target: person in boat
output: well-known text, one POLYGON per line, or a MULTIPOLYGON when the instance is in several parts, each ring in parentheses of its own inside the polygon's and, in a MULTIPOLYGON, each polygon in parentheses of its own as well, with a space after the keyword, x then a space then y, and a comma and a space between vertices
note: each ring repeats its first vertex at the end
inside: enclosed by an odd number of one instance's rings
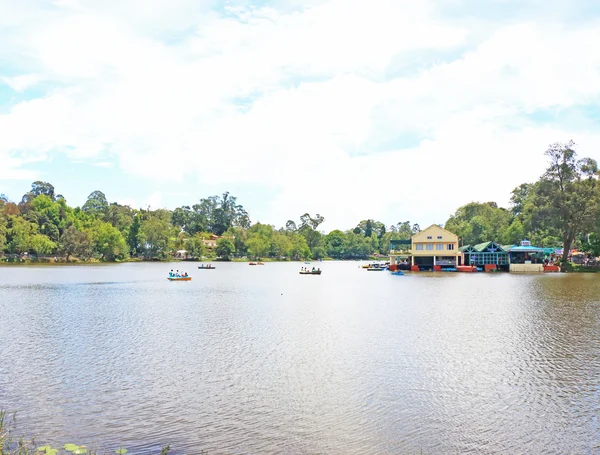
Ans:
POLYGON ((172 278, 173 277, 173 273, 172 269, 169 273, 169 277, 172 278))

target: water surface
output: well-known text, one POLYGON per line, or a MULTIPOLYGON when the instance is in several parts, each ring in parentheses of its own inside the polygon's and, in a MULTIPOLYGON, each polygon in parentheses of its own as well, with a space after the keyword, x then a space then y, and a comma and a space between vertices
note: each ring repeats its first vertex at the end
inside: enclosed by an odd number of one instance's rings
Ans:
POLYGON ((416 274, 397 277, 380 272, 367 272, 352 262, 318 263, 324 271, 322 276, 299 276, 300 264, 274 263, 253 267, 243 264, 218 264, 216 270, 196 271, 194 263, 185 265, 194 278, 191 282, 168 283, 165 272, 184 265, 150 263, 95 266, 0 267, 0 408, 19 409, 20 427, 50 443, 87 443, 113 450, 122 444, 133 453, 148 453, 170 442, 175 453, 246 454, 290 454, 507 453, 600 453, 600 275, 416 274))

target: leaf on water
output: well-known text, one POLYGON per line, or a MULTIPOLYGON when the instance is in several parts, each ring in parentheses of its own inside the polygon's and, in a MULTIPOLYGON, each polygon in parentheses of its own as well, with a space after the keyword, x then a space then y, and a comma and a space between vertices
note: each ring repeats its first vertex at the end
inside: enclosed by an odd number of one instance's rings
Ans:
POLYGON ((78 455, 82 455, 87 453, 87 449, 81 447, 74 451, 73 450, 73 454, 78 455))
POLYGON ((36 448, 36 451, 40 452, 44 452, 51 449, 51 446, 47 445, 46 445, 44 446, 43 446, 36 448))
POLYGON ((79 446, 74 444, 65 444, 64 447, 65 450, 71 452, 73 452, 79 449, 79 446))
POLYGON ((46 450, 45 454, 48 455, 55 455, 59 452, 58 451, 57 449, 46 449, 46 450))
POLYGON ((116 449, 115 453, 121 455, 123 455, 127 453, 128 452, 127 449, 121 448, 117 450, 116 449))

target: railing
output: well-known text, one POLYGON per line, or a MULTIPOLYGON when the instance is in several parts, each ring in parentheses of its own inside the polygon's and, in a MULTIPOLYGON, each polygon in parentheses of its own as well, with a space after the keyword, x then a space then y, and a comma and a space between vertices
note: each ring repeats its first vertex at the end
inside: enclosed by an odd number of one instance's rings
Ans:
POLYGON ((391 250, 389 251, 389 255, 399 255, 412 254, 412 252, 409 248, 408 250, 391 250))

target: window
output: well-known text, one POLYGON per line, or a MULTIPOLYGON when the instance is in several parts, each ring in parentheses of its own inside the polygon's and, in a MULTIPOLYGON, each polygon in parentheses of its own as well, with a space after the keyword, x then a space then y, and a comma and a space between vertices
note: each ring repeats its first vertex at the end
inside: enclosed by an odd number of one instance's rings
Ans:
POLYGON ((454 244, 448 244, 447 247, 448 250, 454 250, 454 244))
POLYGON ((444 244, 438 243, 440 244, 436 244, 436 250, 443 250, 444 248, 444 244))
POLYGON ((423 250, 424 248, 423 249, 423 244, 417 244, 416 246, 416 250, 423 250))
POLYGON ((440 240, 442 239, 442 236, 437 236, 437 239, 440 240))
POLYGON ((427 245, 426 243, 426 249, 429 250, 433 250, 433 245, 432 243, 428 243, 427 245))
POLYGON ((427 239, 430 240, 432 239, 432 236, 428 236, 427 239))

